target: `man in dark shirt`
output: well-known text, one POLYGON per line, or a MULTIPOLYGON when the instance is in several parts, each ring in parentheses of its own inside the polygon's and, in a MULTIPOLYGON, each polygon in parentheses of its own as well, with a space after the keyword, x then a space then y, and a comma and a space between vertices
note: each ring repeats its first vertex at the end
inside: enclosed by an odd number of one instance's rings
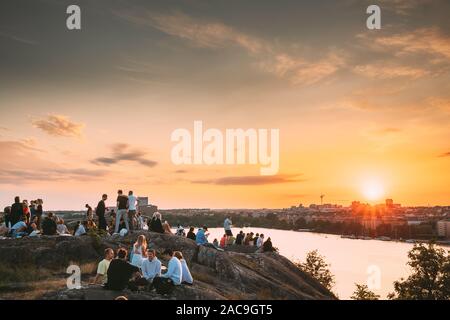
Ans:
POLYGON ((241 232, 237 235, 235 243, 237 245, 242 245, 244 238, 244 236, 243 231, 239 231, 241 232))
POLYGON ((125 223, 126 227, 128 231, 130 230, 129 225, 127 212, 128 198, 127 196, 123 195, 123 191, 118 189, 117 206, 116 222, 115 229, 115 233, 119 233, 119 228, 120 220, 123 219, 125 223))
POLYGON ((11 226, 15 225, 17 222, 21 221, 21 219, 23 215, 23 205, 20 200, 20 197, 17 196, 16 195, 14 205, 13 203, 11 207, 10 220, 11 226))
POLYGON ((42 231, 43 235, 56 235, 57 233, 57 226, 55 221, 54 220, 54 216, 52 212, 49 212, 47 217, 43 220, 42 225, 42 231))
POLYGON ((106 207, 105 202, 107 199, 107 195, 105 194, 103 194, 102 199, 98 204, 96 210, 96 214, 98 217, 99 225, 99 229, 104 230, 106 231, 106 227, 107 225, 106 221, 105 216, 106 207))
POLYGON ((36 214, 37 218, 37 228, 39 229, 41 228, 41 224, 43 212, 43 201, 42 199, 38 199, 37 202, 36 214))
POLYGON ((10 217, 11 211, 11 207, 5 207, 4 210, 4 219, 6 227, 8 227, 9 229, 10 223, 10 217))
POLYGON ((139 272, 139 268, 130 264, 130 263, 126 261, 127 255, 127 250, 121 248, 118 250, 116 259, 112 260, 109 266, 107 274, 107 282, 104 288, 111 290, 123 290, 128 287, 132 278, 135 274, 139 272))
POLYGON ((187 238, 192 240, 196 241, 196 234, 194 232, 194 227, 190 227, 189 232, 187 234, 187 238))

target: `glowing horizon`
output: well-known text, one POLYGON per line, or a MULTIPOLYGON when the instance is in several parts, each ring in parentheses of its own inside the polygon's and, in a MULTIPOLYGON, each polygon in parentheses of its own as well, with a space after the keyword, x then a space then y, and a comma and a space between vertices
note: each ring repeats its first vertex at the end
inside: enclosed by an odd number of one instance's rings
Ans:
POLYGON ((369 1, 337 3, 329 1, 274 3, 270 1, 258 1, 258 11, 244 1, 229 9, 224 1, 211 3, 184 2, 175 6, 159 1, 144 4, 138 1, 112 3, 101 1, 82 4, 84 27, 78 32, 65 30, 63 6, 47 1, 35 1, 26 12, 13 2, 2 4, 2 12, 8 13, 0 27, 0 80, 2 84, 0 99, 0 207, 10 205, 16 195, 28 200, 43 198, 47 209, 81 210, 86 203, 96 204, 104 192, 109 195, 108 205, 113 205, 117 189, 132 190, 162 208, 282 208, 300 204, 320 203, 320 195, 325 194, 324 202, 348 206, 354 200, 378 202, 391 198, 405 206, 450 205, 450 22, 447 18, 450 2, 438 1, 382 2, 383 30, 367 30, 364 21, 369 1), (280 147, 279 172, 273 176, 261 177, 258 165, 174 165, 171 160, 171 133, 178 128, 192 128, 195 120, 202 120, 205 127, 221 130, 236 128, 279 129, 280 147), (36 15, 42 21, 36 29, 36 15))

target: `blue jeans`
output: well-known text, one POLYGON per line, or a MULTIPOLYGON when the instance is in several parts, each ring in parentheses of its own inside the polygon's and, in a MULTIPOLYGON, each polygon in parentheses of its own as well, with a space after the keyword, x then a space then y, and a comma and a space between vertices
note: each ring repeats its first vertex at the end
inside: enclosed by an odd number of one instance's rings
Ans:
POLYGON ((130 230, 129 225, 127 213, 127 210, 125 209, 120 209, 122 210, 118 210, 116 216, 115 229, 115 233, 118 233, 119 231, 119 226, 121 218, 123 218, 126 226, 126 228, 128 231, 130 230))

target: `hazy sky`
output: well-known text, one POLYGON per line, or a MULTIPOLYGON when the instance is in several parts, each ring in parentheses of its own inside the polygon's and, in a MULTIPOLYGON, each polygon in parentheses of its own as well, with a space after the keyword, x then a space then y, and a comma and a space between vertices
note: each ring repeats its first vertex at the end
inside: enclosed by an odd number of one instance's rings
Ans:
POLYGON ((97 0, 93 1, 3 0, 0 6, 0 206, 9 205, 16 194, 26 199, 44 198, 47 209, 81 209, 86 202, 95 205, 104 191, 114 200, 117 189, 132 190, 162 208, 191 207, 283 207, 320 202, 320 195, 325 194, 325 201, 347 205, 353 200, 367 201, 367 189, 379 188, 379 200, 389 197, 405 205, 450 204, 450 2, 442 0, 410 0, 376 1, 382 8, 382 30, 367 30, 365 8, 374 1, 225 0, 141 1, 97 0), (201 120, 206 128, 275 128, 280 130, 280 172, 272 177, 259 177, 259 165, 174 166, 171 161, 171 132, 178 128, 192 129, 194 120, 201 120), (70 31, 66 28, 66 9, 71 3, 81 6, 82 30, 70 31))

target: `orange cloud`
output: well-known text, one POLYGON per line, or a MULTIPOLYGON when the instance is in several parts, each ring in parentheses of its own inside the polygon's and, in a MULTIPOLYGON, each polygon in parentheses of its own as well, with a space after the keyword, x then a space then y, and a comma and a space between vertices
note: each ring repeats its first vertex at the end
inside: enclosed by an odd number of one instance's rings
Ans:
POLYGON ((396 66, 374 65, 361 65, 356 67, 352 70, 356 73, 365 76, 369 78, 380 79, 391 79, 401 77, 405 77, 415 79, 417 79, 427 75, 429 72, 422 69, 404 66, 396 66))
POLYGON ((73 122, 68 119, 70 118, 60 115, 49 115, 46 119, 32 120, 32 124, 33 126, 42 130, 48 134, 53 136, 60 137, 79 137, 82 135, 82 131, 85 125, 73 122))
POLYGON ((275 176, 238 176, 224 177, 216 179, 202 180, 195 180, 191 183, 202 184, 227 185, 259 185, 276 184, 287 183, 300 182, 304 180, 298 178, 299 175, 279 175, 275 176))

